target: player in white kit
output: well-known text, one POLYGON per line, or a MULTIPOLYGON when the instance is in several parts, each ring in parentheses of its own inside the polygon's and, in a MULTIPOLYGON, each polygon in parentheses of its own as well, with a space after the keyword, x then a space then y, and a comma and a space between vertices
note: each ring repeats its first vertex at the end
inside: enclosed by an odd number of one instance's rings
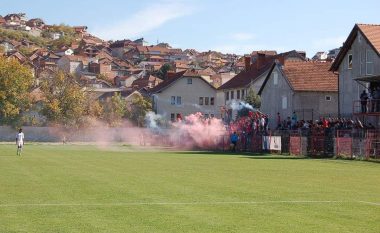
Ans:
POLYGON ((22 129, 19 129, 19 133, 16 136, 17 153, 17 155, 21 155, 22 150, 24 143, 24 132, 23 134, 22 129))

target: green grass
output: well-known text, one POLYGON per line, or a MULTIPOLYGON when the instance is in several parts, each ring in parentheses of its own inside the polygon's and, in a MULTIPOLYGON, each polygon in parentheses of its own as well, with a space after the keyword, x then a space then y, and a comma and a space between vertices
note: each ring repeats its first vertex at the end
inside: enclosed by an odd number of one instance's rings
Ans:
POLYGON ((380 163, 354 161, 298 159, 280 156, 258 156, 218 154, 190 152, 152 152, 135 150, 131 147, 116 146, 104 151, 93 146, 27 145, 21 157, 16 157, 15 145, 0 145, 0 232, 166 232, 330 232, 380 232, 380 163))

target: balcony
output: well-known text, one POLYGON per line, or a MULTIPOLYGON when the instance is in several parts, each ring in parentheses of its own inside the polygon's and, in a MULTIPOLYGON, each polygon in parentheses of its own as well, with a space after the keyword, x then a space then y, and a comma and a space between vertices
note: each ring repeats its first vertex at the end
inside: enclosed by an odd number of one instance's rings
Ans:
POLYGON ((374 100, 369 100, 365 102, 360 101, 362 100, 357 100, 353 102, 353 114, 357 116, 380 116, 380 99, 376 99, 374 100))

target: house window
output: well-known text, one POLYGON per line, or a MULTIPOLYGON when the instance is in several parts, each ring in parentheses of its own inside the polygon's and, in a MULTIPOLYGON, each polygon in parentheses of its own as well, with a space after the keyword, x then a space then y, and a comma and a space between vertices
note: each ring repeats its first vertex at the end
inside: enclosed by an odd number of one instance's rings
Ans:
POLYGON ((274 71, 273 76, 274 85, 277 85, 278 83, 278 74, 279 73, 275 72, 274 71))
POLYGON ((231 99, 234 99, 234 91, 231 91, 231 99))
POLYGON ((374 60, 373 51, 371 50, 366 50, 366 75, 370 75, 374 74, 374 66, 373 62, 374 64, 373 58, 374 60))
POLYGON ((353 60, 352 54, 348 54, 348 69, 352 69, 352 58, 353 60))
POLYGON ((214 97, 211 97, 210 100, 210 105, 214 105, 214 97))
POLYGON ((204 101, 205 99, 205 105, 209 105, 209 97, 205 97, 204 101))
POLYGON ((288 97, 284 96, 282 98, 282 109, 287 109, 287 98, 288 97))
POLYGON ((192 78, 187 78, 187 84, 192 84, 192 78))
POLYGON ((177 105, 181 105, 182 104, 181 100, 181 96, 177 96, 176 103, 177 105))
POLYGON ((175 105, 176 99, 176 97, 175 96, 171 96, 171 105, 175 105))
POLYGON ((175 120, 175 114, 173 113, 171 113, 171 121, 174 122, 175 120))
POLYGON ((243 88, 241 91, 241 96, 243 100, 245 97, 245 90, 243 88))
POLYGON ((225 92, 225 99, 228 100, 229 100, 229 92, 227 92, 229 91, 225 92))
POLYGON ((331 101, 331 96, 325 96, 325 100, 327 101, 331 101))
POLYGON ((240 90, 237 90, 237 99, 240 99, 240 90))
POLYGON ((199 105, 203 105, 203 97, 199 97, 199 105))
POLYGON ((210 114, 211 118, 214 118, 214 114, 210 114))

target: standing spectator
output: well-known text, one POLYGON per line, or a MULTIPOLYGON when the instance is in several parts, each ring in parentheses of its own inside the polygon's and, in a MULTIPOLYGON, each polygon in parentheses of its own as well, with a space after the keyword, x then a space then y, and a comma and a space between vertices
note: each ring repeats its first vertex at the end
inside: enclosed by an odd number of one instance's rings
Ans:
POLYGON ((368 111, 375 112, 376 110, 376 101, 379 97, 378 95, 377 97, 377 92, 375 88, 372 88, 369 96, 370 102, 370 110, 368 111))
POLYGON ((329 121, 325 118, 322 119, 323 127, 324 128, 326 128, 324 129, 329 128, 329 121))
POLYGON ((232 146, 232 151, 235 152, 236 150, 236 145, 239 138, 236 132, 235 132, 231 135, 230 139, 232 146))
POLYGON ((291 129, 291 121, 290 117, 287 117, 286 127, 287 129, 291 129))
POLYGON ((294 129, 296 125, 297 121, 297 116, 295 111, 293 111, 293 114, 291 120, 291 128, 294 129))
POLYGON ((380 111, 380 87, 377 87, 374 92, 375 92, 374 100, 375 102, 375 112, 376 112, 380 111))
POLYGON ((262 117, 261 115, 260 122, 261 131, 264 131, 265 129, 265 121, 264 114, 262 117))
POLYGON ((367 105, 368 95, 366 91, 364 89, 360 96, 361 104, 361 109, 362 113, 366 113, 367 111, 367 105))
POLYGON ((281 117, 279 111, 277 114, 277 129, 280 129, 281 127, 281 117))

